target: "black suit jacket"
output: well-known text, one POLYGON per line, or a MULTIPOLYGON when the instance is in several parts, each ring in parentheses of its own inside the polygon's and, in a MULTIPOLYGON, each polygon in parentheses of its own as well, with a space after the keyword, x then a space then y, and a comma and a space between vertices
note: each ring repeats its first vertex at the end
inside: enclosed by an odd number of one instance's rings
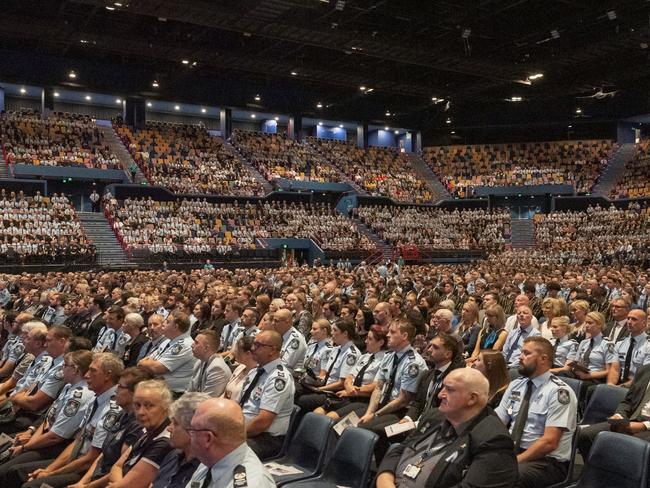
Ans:
POLYGON ((103 314, 99 314, 93 321, 89 323, 85 330, 84 335, 95 345, 97 342, 100 333, 102 329, 106 324, 103 318, 103 314))
MULTIPOLYGON (((613 330, 616 324, 616 321, 612 319, 606 323, 605 329, 603 331, 603 337, 609 337, 613 330)), ((618 336, 616 342, 620 342, 625 338, 629 336, 629 329, 624 325, 618 336)))
POLYGON ((635 374, 634 379, 624 399, 619 404, 615 412, 626 418, 629 419, 642 401, 649 383, 650 383, 650 364, 642 367, 635 374))
MULTIPOLYGON (((434 381, 435 369, 430 369, 421 380, 414 398, 408 403, 406 416, 415 421, 422 415, 428 399, 427 392, 432 381, 434 381)), ((453 363, 453 361, 443 374, 438 387, 433 393, 434 398, 430 405, 437 408, 439 404, 439 400, 437 396, 442 386, 442 382, 449 372, 461 366, 459 362, 453 363)))
MULTIPOLYGON (((460 436, 444 449, 442 456, 425 483, 426 487, 444 488, 460 486, 494 488, 512 488, 518 479, 518 468, 513 443, 505 427, 492 410, 487 407, 472 420, 467 428, 460 436)), ((436 410, 430 417, 430 423, 420 427, 409 435, 405 442, 390 450, 379 465, 378 473, 389 472, 394 473, 407 446, 412 447, 437 432, 445 419, 444 415, 436 410)))

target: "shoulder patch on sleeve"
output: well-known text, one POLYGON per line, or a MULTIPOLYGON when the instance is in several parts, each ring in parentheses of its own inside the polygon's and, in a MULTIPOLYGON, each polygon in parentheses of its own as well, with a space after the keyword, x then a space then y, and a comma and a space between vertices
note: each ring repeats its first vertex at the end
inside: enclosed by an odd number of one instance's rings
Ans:
POLYGON ((294 349, 298 349, 299 345, 299 340, 297 339, 293 339, 290 343, 290 348, 294 349))
POLYGON ((78 411, 80 406, 80 402, 78 400, 72 399, 66 403, 66 404, 63 410, 64 415, 67 417, 73 417, 78 411))
POLYGON ((408 368, 407 373, 409 377, 414 378, 418 375, 419 371, 419 366, 416 364, 411 364, 408 368))
POLYGON ((607 346, 607 352, 611 354, 615 353, 615 346, 614 344, 610 342, 607 346))
POLYGON ((558 398, 558 402, 563 405, 566 405, 570 403, 570 395, 568 390, 562 388, 558 390, 557 394, 558 398))
POLYGON ((347 358, 346 359, 346 363, 348 366, 352 366, 355 365, 356 361, 356 356, 352 354, 348 354, 347 358))
POLYGON ((62 368, 58 368, 54 373, 53 375, 55 379, 60 380, 62 380, 64 377, 64 373, 62 368))
POLYGON ((23 353, 25 349, 23 344, 22 343, 18 343, 14 348, 14 352, 19 355, 23 353))
POLYGON ((170 350, 171 354, 176 355, 180 353, 182 349, 182 345, 179 341, 179 343, 176 343, 170 350))
POLYGON ((286 382, 284 379, 280 378, 276 378, 274 384, 275 389, 279 392, 283 391, 284 390, 286 386, 286 382))

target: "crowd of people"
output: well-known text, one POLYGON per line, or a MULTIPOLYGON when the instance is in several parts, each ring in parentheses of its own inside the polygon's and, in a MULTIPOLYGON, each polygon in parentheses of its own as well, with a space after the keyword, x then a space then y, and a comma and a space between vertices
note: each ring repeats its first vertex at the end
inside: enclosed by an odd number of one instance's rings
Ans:
POLYGON ((410 245, 431 249, 483 249, 493 252, 501 251, 509 241, 511 232, 510 223, 510 212, 502 209, 490 212, 482 209, 472 210, 448 210, 436 208, 415 207, 361 206, 356 211, 359 218, 379 236, 383 239, 398 247, 410 245))
POLYGON ((584 211, 564 211, 536 215, 535 236, 538 248, 546 254, 546 260, 563 264, 643 264, 649 260, 647 226, 650 219, 650 209, 633 202, 625 208, 617 208, 612 205, 608 208, 602 208, 597 205, 584 211))
POLYGON ((614 143, 610 140, 586 140, 531 143, 521 143, 426 147, 423 152, 424 159, 453 196, 462 198, 473 196, 475 187, 485 187, 523 185, 527 186, 565 184, 573 185, 576 193, 583 194, 591 191, 614 149, 614 143))
POLYGON ((0 143, 2 143, 3 156, 8 165, 18 164, 59 166, 102 169, 122 169, 121 163, 106 144, 102 131, 89 116, 71 113, 54 112, 45 117, 38 112, 24 111, 22 112, 3 112, 0 116, 0 143))
POLYGON ((236 249, 254 249, 258 246, 257 239, 276 238, 303 238, 314 239, 324 251, 370 250, 376 247, 367 236, 360 233, 353 221, 340 214, 330 205, 279 202, 215 204, 202 200, 158 201, 148 199, 126 199, 120 204, 108 204, 107 209, 110 222, 118 238, 130 250, 147 249, 152 253, 175 253, 181 251, 187 254, 202 254, 211 252, 222 255, 230 253, 236 249))
POLYGON ((335 182, 339 180, 339 176, 324 157, 308 145, 289 138, 286 134, 269 134, 258 132, 234 130, 231 137, 231 142, 241 153, 267 180, 272 181, 279 178, 284 178, 290 180, 328 182, 335 182))
POLYGON ((44 264, 69 262, 92 263, 95 259, 95 248, 86 236, 74 208, 66 196, 55 193, 50 197, 44 197, 38 192, 32 197, 26 196, 22 191, 16 192, 0 189, 0 260, 1 264, 44 264))
POLYGON ((115 121, 116 131, 129 151, 135 161, 151 184, 163 186, 177 193, 217 194, 222 195, 264 195, 263 187, 242 163, 237 154, 218 137, 210 135, 203 126, 153 122, 148 122, 144 130, 133 130, 119 121, 115 121))
POLYGON ((0 481, 9 488, 49 486, 228 487, 241 478, 260 487, 274 486, 283 474, 269 472, 262 462, 276 456, 283 448, 293 414, 297 423, 308 411, 376 433, 374 452, 377 488, 428 485, 443 477, 447 485, 546 487, 566 478, 581 401, 563 378, 579 379, 587 386, 606 384, 629 389, 640 398, 619 408, 614 418, 628 419, 630 428, 600 423, 583 430, 574 442, 586 459, 597 432, 610 429, 638 437, 636 426, 648 420, 642 388, 647 387, 650 358, 647 309, 650 304, 650 273, 642 268, 553 266, 534 274, 485 262, 477 265, 403 266, 390 262, 375 266, 362 265, 350 270, 308 266, 272 269, 50 273, 0 276, 0 307, 4 333, 0 361, 0 431, 15 436, 0 447, 0 481), (452 454, 461 455, 463 469, 429 470, 436 463, 453 464, 452 454), (459 444, 472 445, 458 454, 459 444))
POLYGON ((359 148, 351 141, 345 142, 309 137, 305 140, 322 154, 350 180, 373 196, 386 196, 398 201, 417 203, 431 203, 432 195, 427 183, 416 174, 407 155, 396 148, 372 147, 365 149, 359 148))
POLYGON ((638 198, 650 196, 650 139, 643 139, 640 143, 636 145, 636 153, 633 159, 627 163, 622 177, 619 181, 617 185, 612 191, 611 197, 616 199, 625 198, 638 198))

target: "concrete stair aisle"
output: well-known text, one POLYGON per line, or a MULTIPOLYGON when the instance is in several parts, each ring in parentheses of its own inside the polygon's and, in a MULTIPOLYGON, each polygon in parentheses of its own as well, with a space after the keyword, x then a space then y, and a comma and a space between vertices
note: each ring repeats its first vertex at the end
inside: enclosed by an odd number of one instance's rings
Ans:
POLYGON ((360 195, 368 195, 367 191, 366 191, 355 182, 350 179, 335 165, 330 161, 326 154, 321 151, 315 146, 308 141, 306 140, 302 142, 313 152, 318 155, 326 161, 330 166, 339 176, 340 181, 344 183, 349 184, 356 193, 360 195))
POLYGON ((417 153, 409 153, 408 155, 412 165, 417 175, 425 181, 432 192, 432 203, 437 203, 443 200, 452 198, 445 186, 440 181, 437 176, 429 167, 423 159, 417 153))
POLYGON ((0 146, 0 179, 10 178, 11 177, 9 174, 6 162, 3 157, 2 150, 0 146))
POLYGON ((632 143, 622 144, 613 155, 604 169, 592 193, 596 196, 601 196, 607 198, 611 198, 611 192, 616 186, 621 179, 624 173, 626 164, 633 159, 636 154, 636 145, 632 143))
POLYGON ((129 180, 130 181, 135 184, 149 184, 146 178, 138 166, 135 176, 135 179, 132 179, 130 169, 134 161, 131 155, 116 132, 110 121, 102 120, 97 120, 96 123, 102 130, 106 143, 109 147, 111 152, 117 156, 129 180))
POLYGON ((89 238, 96 247, 98 264, 103 265, 125 264, 130 263, 128 257, 115 235, 105 216, 101 213, 87 212, 76 212, 89 238))
POLYGON ((530 248, 535 247, 535 232, 533 219, 512 219, 511 224, 511 242, 512 248, 530 248))
POLYGON ((244 167, 248 169, 255 178, 263 187, 266 193, 271 193, 274 189, 273 185, 250 163, 246 159, 234 145, 228 140, 224 139, 224 143, 238 158, 244 167))
POLYGON ((353 217, 352 219, 358 228, 360 233, 370 238, 376 246, 379 251, 381 251, 383 260, 387 260, 392 258, 393 246, 383 240, 368 227, 362 220, 357 217, 353 217))

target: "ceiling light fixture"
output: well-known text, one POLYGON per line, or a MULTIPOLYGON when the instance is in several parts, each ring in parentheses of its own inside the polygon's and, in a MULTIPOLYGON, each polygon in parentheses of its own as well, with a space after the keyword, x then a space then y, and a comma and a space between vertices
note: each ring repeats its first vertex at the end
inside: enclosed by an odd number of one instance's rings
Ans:
POLYGON ((290 75, 291 74, 292 76, 296 76, 299 74, 295 71, 291 71, 290 75))
POLYGON ((343 124, 339 124, 339 128, 343 128, 344 127, 343 124))
POLYGON ((27 92, 28 91, 24 88, 20 88, 20 93, 22 94, 26 94, 27 92))
POLYGON ((201 112, 204 113, 208 112, 207 111, 205 108, 201 108, 201 112))
POLYGON ((582 113, 582 109, 580 108, 576 108, 576 111, 575 109, 576 114, 580 114, 582 113))
POLYGON ((392 116, 391 115, 390 111, 386 111, 385 116, 390 117, 388 116, 392 116))
POLYGON ((187 65, 189 64, 189 60, 184 59, 183 61, 182 59, 182 64, 187 65))
POLYGON ((256 118, 256 115, 255 114, 251 114, 251 116, 250 117, 254 119, 256 118))
POLYGON ((452 121, 449 117, 447 120, 446 118, 446 123, 449 124, 451 124, 452 121))
POLYGON ((92 99, 90 95, 86 95, 85 98, 86 101, 91 101, 91 99, 92 99))
POLYGON ((108 6, 108 4, 105 8, 110 11, 114 11, 115 9, 115 7, 113 6, 108 6))
POLYGON ((389 130, 389 127, 386 126, 385 128, 384 126, 384 130, 387 131, 389 130))
POLYGON ((72 79, 76 79, 77 75, 75 71, 70 71, 68 75, 69 78, 72 79))
POLYGON ((174 109, 178 111, 180 110, 180 106, 179 105, 175 105, 174 109))
POLYGON ((374 90, 374 88, 367 88, 365 93, 367 94, 373 92, 374 90))
POLYGON ((359 87, 360 92, 361 91, 365 91, 366 89, 366 87, 362 85, 362 86, 359 87))
POLYGON ((53 95, 55 97, 60 97, 60 94, 58 92, 54 92, 53 95))
POLYGON ((256 94, 254 98, 255 101, 260 101, 261 99, 260 95, 258 94, 256 94))
POLYGON ((277 117, 274 117, 274 119, 276 122, 279 121, 279 117, 275 116, 277 117))
POLYGON ((152 84, 152 87, 157 88, 159 87, 159 84, 155 79, 152 84))
POLYGON ((318 102, 316 106, 316 107, 320 109, 321 108, 323 108, 323 104, 320 102, 318 102))
POLYGON ((544 77, 544 74, 540 73, 535 73, 537 74, 530 75, 528 78, 528 80, 534 80, 539 79, 544 77))
POLYGON ((119 104, 123 103, 122 102, 122 100, 118 98, 117 100, 116 98, 116 103, 119 104))
POLYGON ((152 107, 152 103, 151 102, 147 102, 146 106, 150 108, 152 107))
POLYGON ((82 39, 81 38, 80 43, 85 44, 89 43, 88 42, 88 40, 82 39))
POLYGON ((512 102, 521 102, 523 100, 522 97, 518 96, 514 96, 509 100, 512 102))
POLYGON ((323 126, 323 122, 321 121, 319 122, 318 123, 319 126, 323 126))
POLYGON ((396 129, 394 132, 395 135, 398 135, 399 133, 398 129, 397 131, 396 129))

